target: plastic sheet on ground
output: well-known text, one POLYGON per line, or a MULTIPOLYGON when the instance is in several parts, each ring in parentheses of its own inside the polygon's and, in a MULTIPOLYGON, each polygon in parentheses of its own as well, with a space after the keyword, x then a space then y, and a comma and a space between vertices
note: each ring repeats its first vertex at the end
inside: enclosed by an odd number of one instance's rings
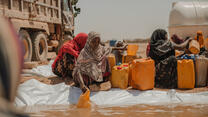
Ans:
POLYGON ((53 61, 54 60, 50 61, 48 65, 36 66, 38 67, 34 68, 31 70, 30 71, 37 74, 44 76, 44 77, 55 76, 53 72, 52 71, 51 64, 52 66, 53 61))
MULTIPOLYGON (((179 93, 174 91, 176 90, 162 91, 157 91, 153 90, 145 91, 131 90, 111 89, 110 91, 106 91, 94 92, 91 93, 90 100, 95 104, 101 106, 124 106, 131 105, 144 104, 159 105, 176 103, 181 104, 208 104, 208 92, 194 93, 179 93)), ((68 86, 63 83, 55 85, 50 85, 44 84, 34 79, 30 79, 32 80, 27 81, 19 86, 18 93, 17 98, 16 96, 15 104, 18 106, 22 106, 43 105, 49 105, 70 104, 76 104, 78 101, 81 91, 79 88, 73 87, 68 86)))

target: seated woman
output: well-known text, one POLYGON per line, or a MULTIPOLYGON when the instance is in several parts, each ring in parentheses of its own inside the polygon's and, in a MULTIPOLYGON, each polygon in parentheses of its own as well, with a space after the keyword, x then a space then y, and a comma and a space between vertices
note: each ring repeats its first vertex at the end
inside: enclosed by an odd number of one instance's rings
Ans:
POLYGON ((151 37, 150 44, 150 50, 149 55, 155 62, 156 73, 155 82, 155 87, 160 88, 177 88, 177 61, 175 55, 175 49, 179 49, 181 50, 185 48, 191 39, 188 39, 183 43, 179 45, 176 44, 168 40, 166 31, 162 29, 158 29, 154 31, 151 37))
MULTIPOLYGON (((81 52, 77 60, 73 73, 73 77, 75 84, 81 88, 83 93, 87 90, 90 85, 94 84, 98 84, 103 83, 109 81, 109 77, 111 73, 109 64, 107 58, 107 57, 111 52, 112 48, 104 46, 100 44, 101 40, 100 38, 100 34, 96 32, 90 32, 88 36, 88 39, 84 48, 81 52)), ((125 49, 122 47, 116 47, 112 49, 125 49)))
MULTIPOLYGON (((116 65, 118 65, 122 63, 122 59, 124 52, 124 50, 114 50, 111 52, 115 55, 116 61, 116 65)), ((117 43, 116 41, 115 47, 122 47, 126 45, 124 42, 120 41, 118 41, 117 43)))
POLYGON ((74 39, 69 41, 63 45, 59 51, 59 52, 53 64, 52 65, 52 69, 53 73, 60 77, 62 77, 64 79, 68 78, 72 78, 72 74, 75 62, 75 59, 77 59, 81 50, 83 49, 87 40, 88 36, 87 34, 83 33, 79 33, 74 39))

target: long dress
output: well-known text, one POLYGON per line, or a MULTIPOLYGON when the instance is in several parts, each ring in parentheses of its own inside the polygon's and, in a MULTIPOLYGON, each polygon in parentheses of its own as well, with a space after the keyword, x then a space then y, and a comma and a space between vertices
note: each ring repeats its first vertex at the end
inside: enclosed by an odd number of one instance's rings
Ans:
POLYGON ((156 73, 155 80, 155 87, 160 88, 177 88, 177 61, 175 55, 175 51, 172 44, 166 37, 167 32, 165 31, 166 30, 158 29, 152 35, 150 43, 150 50, 149 55, 155 62, 156 73))
POLYGON ((79 33, 74 39, 69 41, 63 45, 59 51, 59 52, 53 64, 52 65, 52 69, 53 73, 60 77, 64 78, 67 77, 72 78, 72 74, 75 63, 75 61, 78 57, 80 53, 80 52, 84 47, 87 40, 88 35, 84 33, 79 33))
POLYGON ((88 39, 86 44, 84 48, 81 52, 78 58, 73 72, 73 76, 74 80, 77 85, 83 85, 88 86, 94 83, 101 83, 109 80, 110 72, 110 67, 108 62, 107 57, 110 53, 112 49, 104 46, 103 47, 100 43, 97 49, 92 49, 92 47, 90 45, 91 42, 94 38, 99 37, 100 37, 100 34, 95 32, 90 32, 88 36, 88 39), (83 80, 84 82, 84 84, 80 81, 83 80), (81 74, 81 78, 80 76, 79 74, 81 74))

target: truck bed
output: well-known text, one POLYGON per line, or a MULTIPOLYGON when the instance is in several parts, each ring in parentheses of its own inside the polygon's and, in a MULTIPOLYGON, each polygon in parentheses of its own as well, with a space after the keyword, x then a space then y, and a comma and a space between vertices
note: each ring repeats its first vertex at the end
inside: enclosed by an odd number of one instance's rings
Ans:
POLYGON ((26 20, 43 22, 52 23, 61 24, 61 1, 59 0, 0 0, 0 15, 3 15, 10 18, 21 19, 26 20))

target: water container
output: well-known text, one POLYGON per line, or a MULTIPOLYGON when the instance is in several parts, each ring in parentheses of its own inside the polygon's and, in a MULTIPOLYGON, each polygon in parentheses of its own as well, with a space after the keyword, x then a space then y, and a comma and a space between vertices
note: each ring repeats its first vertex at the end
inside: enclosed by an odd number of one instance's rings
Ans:
POLYGON ((195 66, 196 78, 196 87, 202 87, 206 86, 207 80, 207 67, 208 59, 204 57, 197 57, 195 62, 195 66))
POLYGON ((116 66, 114 66, 112 72, 111 83, 113 88, 117 88, 126 89, 128 86, 128 74, 129 70, 128 67, 116 66))
POLYGON ((117 41, 118 40, 110 40, 110 46, 113 47, 114 47, 117 41))
POLYGON ((135 44, 129 44, 127 48, 127 55, 129 55, 136 56, 139 46, 135 44))
POLYGON ((135 55, 130 55, 124 54, 126 55, 123 55, 122 59, 122 63, 127 63, 131 62, 135 59, 137 59, 137 56, 135 55))
POLYGON ((83 95, 82 93, 79 99, 77 104, 77 108, 90 108, 91 107, 90 98, 90 92, 88 89, 83 95))
POLYGON ((108 57, 108 60, 110 65, 111 71, 116 64, 115 54, 114 56, 114 54, 110 54, 108 57))
POLYGON ((182 53, 183 55, 183 52, 176 50, 175 51, 175 55, 176 57, 181 55, 182 53))
POLYGON ((133 63, 129 64, 129 83, 128 81, 129 86, 132 86, 132 67, 133 65, 131 64, 133 63))
POLYGON ((195 75, 194 64, 192 59, 185 59, 181 60, 178 60, 177 63, 178 80, 178 88, 183 89, 190 89, 194 88, 195 84, 195 75))
POLYGON ((131 86, 135 89, 142 90, 146 90, 153 89, 154 87, 155 71, 155 65, 153 60, 151 59, 137 59, 133 61, 132 66, 132 78, 130 82, 131 86))
POLYGON ((189 44, 189 51, 193 54, 198 54, 200 51, 200 47, 199 43, 195 40, 192 40, 189 44))
POLYGON ((208 49, 208 38, 206 39, 205 40, 205 47, 207 51, 208 49))

